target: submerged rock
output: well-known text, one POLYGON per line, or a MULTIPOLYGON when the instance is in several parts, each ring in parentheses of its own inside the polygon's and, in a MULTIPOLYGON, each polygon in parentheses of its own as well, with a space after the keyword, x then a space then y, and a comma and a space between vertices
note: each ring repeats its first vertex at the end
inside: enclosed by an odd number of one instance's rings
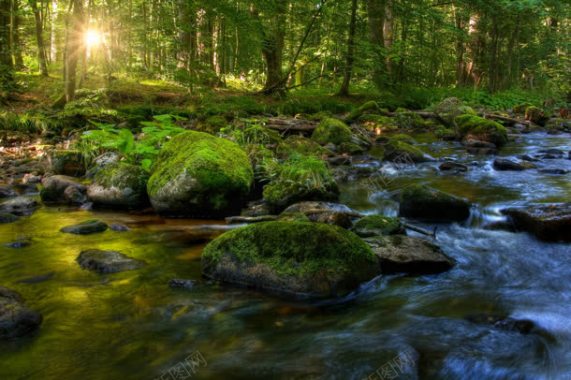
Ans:
POLYGON ((43 187, 40 193, 42 201, 46 203, 56 203, 73 204, 78 205, 84 203, 87 199, 85 195, 87 188, 78 179, 61 175, 56 175, 54 176, 47 177, 42 180, 42 185, 43 187))
POLYGON ((191 289, 195 287, 196 283, 194 280, 186 279, 173 279, 168 282, 169 287, 175 289, 191 289))
POLYGON ((416 218, 435 221, 465 221, 470 215, 470 211, 471 205, 466 199, 460 198, 422 185, 418 185, 407 188, 401 192, 400 198, 399 215, 405 217, 416 218))
POLYGON ((529 232, 533 234, 541 240, 558 242, 556 241, 571 242, 571 207, 571 203, 565 203, 561 204, 556 204, 534 205, 523 208, 512 208, 501 211, 506 215, 509 216, 517 229, 523 231, 529 232))
POLYGON ((102 221, 96 220, 89 220, 78 224, 65 227, 61 229, 61 232, 79 235, 85 235, 103 232, 108 229, 108 225, 102 221))
POLYGON ((34 212, 39 206, 38 202, 33 198, 24 196, 20 196, 15 198, 12 198, 0 204, 0 213, 11 214, 18 216, 28 216, 34 213, 34 212))
POLYGON ((41 324, 43 319, 41 314, 26 307, 22 298, 18 293, 0 286, 0 340, 9 339, 24 336, 38 329, 41 324))
POLYGON ((6 186, 1 186, 0 189, 0 199, 6 198, 10 198, 15 197, 18 195, 14 189, 10 187, 6 186))
POLYGON ((318 223, 296 222, 269 222, 249 226, 228 232, 207 245, 202 256, 202 270, 204 275, 209 278, 238 285, 250 287, 289 296, 303 296, 330 297, 344 295, 357 288, 360 284, 373 278, 380 272, 374 255, 366 243, 354 234, 339 227, 318 223))
POLYGON ((4 224, 16 222, 18 220, 19 220, 18 216, 14 215, 15 214, 0 212, 0 224, 4 224))
POLYGON ((323 223, 335 225, 345 228, 351 227, 353 219, 360 216, 357 212, 345 205, 341 204, 325 202, 300 202, 289 207, 280 215, 283 217, 288 215, 300 213, 306 216, 311 222, 323 223))
POLYGON ((99 171, 95 176, 94 183, 88 187, 87 192, 88 199, 96 206, 132 209, 145 207, 149 204, 146 187, 148 179, 148 175, 141 167, 124 163, 114 163, 107 166, 99 171))
POLYGON ((473 139, 469 139, 464 142, 468 153, 478 155, 496 155, 498 150, 497 147, 494 143, 488 142, 473 139))
POLYGON ((474 315, 470 315, 465 318, 472 323, 481 324, 485 324, 492 325, 493 327, 501 330, 518 332, 524 334, 528 334, 532 332, 536 327, 534 322, 529 320, 519 320, 504 316, 483 314, 478 314, 474 315))
POLYGON ((94 249, 81 252, 76 260, 82 268, 88 270, 103 274, 107 274, 133 270, 138 269, 145 265, 144 261, 131 258, 119 252, 94 249))
POLYGON ((421 239, 399 235, 380 238, 371 238, 366 240, 379 260, 381 271, 384 274, 405 273, 414 275, 431 274, 440 273, 451 269, 454 265, 454 260, 445 255, 441 248, 436 245, 421 239))
POLYGON ((147 188, 151 203, 158 213, 169 216, 188 217, 223 217, 238 213, 252 186, 254 175, 250 162, 245 152, 236 144, 230 141, 199 132, 185 132, 175 137, 163 147, 158 157, 150 179, 147 188))
POLYGON ((439 169, 442 171, 466 172, 469 170, 468 166, 458 163, 451 161, 446 161, 439 166, 439 169))
POLYGON ((494 169, 498 171, 523 171, 529 169, 535 168, 535 165, 528 162, 518 162, 513 160, 507 159, 499 158, 493 161, 493 165, 494 169))
POLYGON ((31 245, 32 244, 32 240, 28 238, 23 238, 25 239, 21 239, 8 243, 4 244, 6 247, 14 249, 19 249, 27 247, 31 245))
POLYGON ((402 235, 406 234, 406 230, 402 222, 397 218, 388 217, 379 215, 373 215, 371 216, 366 216, 355 223, 353 227, 353 232, 362 237, 384 236, 391 235, 402 235))

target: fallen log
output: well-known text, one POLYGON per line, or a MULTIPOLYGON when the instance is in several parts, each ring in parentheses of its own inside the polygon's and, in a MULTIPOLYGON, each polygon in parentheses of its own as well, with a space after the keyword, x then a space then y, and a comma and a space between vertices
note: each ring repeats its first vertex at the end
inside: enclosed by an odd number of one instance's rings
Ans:
POLYGON ((282 133, 300 133, 309 134, 313 132, 317 127, 317 123, 312 121, 299 119, 271 118, 267 120, 266 125, 267 128, 278 131, 282 133))

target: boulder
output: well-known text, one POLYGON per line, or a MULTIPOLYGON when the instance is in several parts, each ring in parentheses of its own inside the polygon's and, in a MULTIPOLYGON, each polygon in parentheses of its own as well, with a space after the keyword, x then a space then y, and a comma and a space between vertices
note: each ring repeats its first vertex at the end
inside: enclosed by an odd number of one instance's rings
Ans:
POLYGON ((38 329, 41 324, 43 319, 41 314, 26 307, 22 298, 18 293, 0 286, 0 340, 11 339, 26 335, 38 329))
POLYGON ((38 202, 34 198, 23 196, 18 197, 9 199, 0 204, 0 212, 6 214, 12 214, 18 216, 28 216, 34 213, 34 212, 39 206, 38 202))
POLYGON ((19 219, 16 215, 9 213, 0 212, 0 224, 6 224, 15 222, 19 219))
POLYGON ((315 297, 331 297, 344 295, 354 290, 362 283, 370 280, 379 274, 377 261, 369 246, 353 233, 339 227, 318 223, 296 222, 268 222, 248 226, 228 232, 207 245, 202 256, 202 272, 208 278, 237 285, 250 287, 288 296, 315 297))
POLYGON ((245 152, 236 144, 230 141, 199 132, 186 132, 176 136, 163 147, 157 159, 150 179, 147 186, 148 195, 153 206, 158 213, 169 216, 210 218, 230 216, 239 212, 252 186, 254 174, 249 160, 245 152))
POLYGON ((186 279, 171 279, 173 280, 169 280, 168 284, 170 288, 175 289, 182 289, 189 290, 195 287, 196 283, 194 280, 186 279))
POLYGON ((81 252, 76 260, 82 268, 88 270, 103 274, 107 274, 133 270, 138 269, 145 265, 144 261, 131 258, 119 252, 103 250, 93 249, 81 252))
POLYGON ((352 136, 353 134, 351 130, 343 121, 332 118, 325 118, 320 123, 313 133, 311 138, 318 143, 324 145, 330 143, 337 145, 344 143, 348 143, 352 142, 352 136))
POLYGON ((0 186, 0 199, 16 197, 18 195, 14 189, 8 186, 0 186))
POLYGON ((464 141, 464 144, 468 153, 478 155, 495 155, 498 151, 497 146, 493 143, 477 140, 471 138, 464 141))
POLYGON ((87 188, 87 198, 96 206, 130 209, 143 208, 149 203, 146 188, 147 187, 148 175, 140 166, 131 165, 126 163, 115 163, 107 166, 99 171, 94 178, 94 183, 87 188))
POLYGON ((527 207, 517 208, 510 208, 502 211, 502 213, 510 217, 516 228, 521 231, 525 231, 533 234, 541 240, 555 242, 559 241, 566 242, 571 242, 571 234, 568 232, 571 231, 571 203, 564 203, 560 204, 554 204, 532 205, 527 207))
POLYGON ((341 204, 325 202, 301 202, 288 207, 281 215, 284 216, 299 213, 304 214, 311 222, 323 223, 335 225, 345 228, 351 227, 353 219, 360 216, 357 212, 345 205, 341 204))
POLYGON ((452 161, 447 161, 443 163, 439 166, 439 170, 448 172, 450 171, 457 172, 466 172, 469 170, 468 166, 452 161))
POLYGON ((86 193, 87 187, 76 178, 60 175, 56 175, 54 176, 47 177, 42 180, 42 187, 40 194, 42 201, 49 204, 72 204, 79 205, 85 203, 87 200, 86 193))
POLYGON ((421 185, 415 185, 407 188, 401 192, 400 197, 399 216, 435 221, 465 221, 470 215, 471 204, 465 199, 461 198, 421 185))
POLYGON ((417 275, 441 273, 450 269, 455 265, 454 260, 445 255, 440 247, 427 241, 417 238, 399 235, 395 235, 381 238, 371 238, 366 240, 379 260, 381 271, 384 274, 405 273, 413 275, 417 275))
POLYGON ((397 218, 389 217, 378 215, 370 215, 361 219, 355 223, 352 230, 361 237, 368 237, 392 235, 403 235, 407 233, 402 222, 397 218))
POLYGON ((529 169, 536 168, 532 163, 522 161, 520 162, 514 160, 501 158, 497 158, 493 163, 494 169, 498 171, 523 171, 529 169))
POLYGON ((479 117, 474 115, 463 115, 456 118, 455 121, 458 126, 462 138, 466 140, 471 139, 492 143, 499 147, 504 146, 508 141, 508 133, 506 128, 497 122, 479 117))
POLYGON ((97 173, 108 166, 120 162, 121 157, 118 153, 114 152, 106 152, 101 155, 95 158, 86 174, 86 177, 91 178, 95 177, 97 173))
POLYGON ((79 235, 86 235, 103 232, 108 229, 108 225, 102 221, 96 220, 89 220, 78 224, 65 227, 61 229, 61 232, 79 235))
POLYGON ((83 156, 80 152, 71 150, 55 150, 48 155, 48 163, 52 174, 76 177, 84 175, 86 171, 85 164, 83 156))
POLYGON ((443 122, 446 126, 451 128, 456 127, 455 120, 458 116, 465 115, 476 115, 476 113, 471 107, 464 105, 462 101, 454 97, 445 99, 435 107, 434 111, 438 116, 439 120, 443 122))
POLYGON ((525 114, 525 119, 539 125, 544 126, 545 126, 548 120, 543 110, 539 108, 534 106, 531 106, 526 109, 525 114))
POLYGON ((433 158, 421 150, 406 142, 401 139, 390 139, 388 143, 383 147, 385 148, 384 155, 384 159, 388 161, 402 163, 410 163, 410 164, 434 161, 434 158, 433 158))

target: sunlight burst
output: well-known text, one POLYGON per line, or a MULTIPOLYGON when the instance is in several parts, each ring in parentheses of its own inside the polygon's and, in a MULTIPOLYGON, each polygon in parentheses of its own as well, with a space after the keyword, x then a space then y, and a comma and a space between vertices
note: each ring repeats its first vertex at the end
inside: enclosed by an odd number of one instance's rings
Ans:
POLYGON ((88 30, 85 34, 85 43, 88 48, 94 47, 99 45, 102 41, 102 36, 101 32, 94 30, 88 30))

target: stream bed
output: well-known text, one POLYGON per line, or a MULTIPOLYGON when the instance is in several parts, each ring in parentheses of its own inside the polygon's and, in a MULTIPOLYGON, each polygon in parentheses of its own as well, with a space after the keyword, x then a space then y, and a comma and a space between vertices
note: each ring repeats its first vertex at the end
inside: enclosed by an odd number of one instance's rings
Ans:
MULTIPOLYGON (((420 182, 468 199, 474 204, 471 218, 463 224, 419 225, 430 230, 437 228, 436 243, 458 263, 451 271, 437 275, 414 277, 384 276, 364 285, 355 293, 345 299, 322 303, 284 301, 255 291, 214 284, 201 278, 201 250, 222 221, 164 220, 155 216, 46 207, 12 224, 0 225, 0 284, 23 295, 29 307, 42 313, 45 321, 36 333, 20 339, 0 342, 0 379, 241 379, 363 379, 373 375, 402 355, 416 356, 419 379, 571 379, 571 245, 541 242, 529 234, 485 229, 485 224, 503 220, 500 209, 530 203, 571 202, 571 174, 559 175, 547 174, 535 169, 518 172, 498 172, 491 167, 495 156, 469 156, 459 143, 426 142, 426 148, 437 158, 449 157, 470 167, 466 174, 443 174, 435 163, 396 168, 387 163, 379 165, 387 188, 381 188, 367 178, 342 184, 341 202, 365 214, 395 215, 398 209, 390 190, 420 182), (75 261, 80 252, 87 249, 112 249, 148 263, 139 270, 107 275, 82 270, 75 261), (90 236, 72 236, 59 232, 61 227, 95 218, 128 226, 129 232, 110 231, 90 236), (471 320, 474 315, 497 315, 533 322, 534 328, 529 334, 471 320), (190 289, 172 289, 168 284, 171 279, 192 279, 197 283, 190 289), (3 245, 23 238, 31 239, 31 244, 18 250, 3 245), (187 365, 189 358, 195 358, 192 372, 187 365)), ((570 152, 571 142, 568 135, 520 134, 500 154, 509 157, 555 148, 570 152)), ((538 168, 571 170, 571 161, 566 157, 541 161, 538 168)), ((394 378, 413 379, 416 375, 396 370, 394 378)))

